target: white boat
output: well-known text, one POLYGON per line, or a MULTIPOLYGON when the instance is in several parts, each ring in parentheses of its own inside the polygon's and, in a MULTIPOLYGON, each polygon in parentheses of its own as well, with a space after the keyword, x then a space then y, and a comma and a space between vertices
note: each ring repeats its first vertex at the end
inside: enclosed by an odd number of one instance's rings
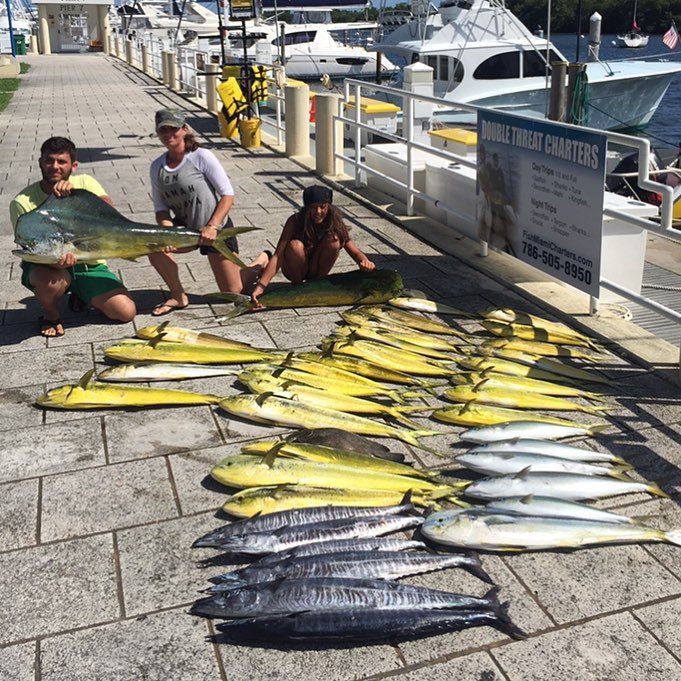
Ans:
MULTIPOLYGON (((407 63, 421 61, 434 69, 434 95, 454 103, 465 103, 543 118, 548 110, 551 61, 569 61, 550 43, 533 35, 505 5, 503 0, 443 0, 438 10, 427 4, 412 8, 413 18, 384 37, 374 48, 389 56, 398 55, 407 63)), ((681 63, 641 61, 606 62, 594 61, 586 64, 588 84, 588 115, 583 124, 600 129, 625 129, 643 126, 650 120, 675 75, 681 71, 681 63)), ((435 116, 444 122, 461 122, 455 112, 436 111, 435 116)))
MULTIPOLYGON (((387 58, 380 58, 380 69, 378 55, 359 45, 352 45, 342 42, 335 37, 345 33, 358 31, 364 26, 350 24, 322 23, 288 24, 274 26, 265 22, 250 28, 246 33, 246 54, 249 59, 256 60, 256 41, 265 41, 269 43, 273 60, 284 64, 287 77, 302 80, 318 80, 326 74, 332 79, 353 78, 375 78, 379 73, 381 77, 390 77, 398 68, 387 58)), ((230 31, 228 35, 233 57, 240 58, 244 52, 244 34, 240 31, 230 31)), ((257 56, 263 55, 261 50, 257 56)))
POLYGON ((192 32, 198 35, 215 34, 219 32, 219 22, 218 15, 197 2, 191 1, 179 6, 170 4, 175 13, 169 13, 162 10, 163 3, 146 0, 135 0, 134 2, 122 5, 116 10, 121 19, 123 31, 151 29, 161 29, 174 32, 178 30, 185 32, 192 32))
POLYGON ((624 47, 633 48, 642 48, 647 46, 649 41, 649 36, 633 29, 625 33, 618 35, 617 38, 624 47))

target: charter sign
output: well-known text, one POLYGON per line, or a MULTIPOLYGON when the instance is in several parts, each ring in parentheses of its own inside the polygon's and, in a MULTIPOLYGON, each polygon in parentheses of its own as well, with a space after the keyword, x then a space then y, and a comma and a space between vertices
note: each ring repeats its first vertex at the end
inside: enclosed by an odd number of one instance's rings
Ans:
POLYGON ((480 112, 478 120, 478 192, 477 213, 478 235, 481 240, 595 297, 599 295, 602 217, 606 153, 606 139, 605 135, 541 121, 529 120, 492 112, 480 112))

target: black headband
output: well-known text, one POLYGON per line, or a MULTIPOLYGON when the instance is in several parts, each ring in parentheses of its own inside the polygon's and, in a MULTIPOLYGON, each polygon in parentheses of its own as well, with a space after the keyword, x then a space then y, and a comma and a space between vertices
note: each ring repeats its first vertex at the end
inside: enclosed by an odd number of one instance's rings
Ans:
POLYGON ((303 192, 303 202, 306 207, 315 204, 323 204, 327 203, 331 205, 332 201, 333 193, 331 189, 320 185, 313 185, 306 188, 303 192))

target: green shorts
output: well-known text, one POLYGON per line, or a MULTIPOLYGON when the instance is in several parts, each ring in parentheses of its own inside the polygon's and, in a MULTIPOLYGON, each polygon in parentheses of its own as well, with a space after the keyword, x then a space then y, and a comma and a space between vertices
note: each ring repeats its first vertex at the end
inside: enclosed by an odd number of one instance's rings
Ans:
MULTIPOLYGON (((124 286, 120 279, 102 263, 93 264, 77 263, 75 266, 67 269, 71 277, 71 284, 68 291, 72 292, 86 304, 90 304, 91 300, 96 297, 124 286)), ((30 283, 30 274, 34 268, 40 266, 34 263, 22 262, 22 284, 33 291, 33 287, 30 283)))

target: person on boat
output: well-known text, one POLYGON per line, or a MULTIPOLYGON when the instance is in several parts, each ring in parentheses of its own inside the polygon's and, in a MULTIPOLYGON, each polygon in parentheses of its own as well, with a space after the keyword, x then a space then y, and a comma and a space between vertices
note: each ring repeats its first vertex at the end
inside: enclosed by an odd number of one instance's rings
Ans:
MULTIPOLYGON (((55 265, 36 264, 22 261, 22 284, 33 292, 43 311, 40 321, 40 334, 48 338, 64 336, 65 332, 60 317, 59 306, 60 300, 66 293, 70 293, 69 307, 74 311, 79 311, 90 305, 114 321, 125 322, 132 321, 136 314, 136 306, 120 279, 109 269, 104 261, 88 262, 78 262, 74 253, 65 253, 55 265)), ((37 208, 52 194, 59 198, 67 196, 75 189, 83 189, 89 191, 111 205, 112 201, 98 181, 92 176, 85 174, 74 174, 78 167, 75 144, 69 139, 64 137, 51 137, 42 144, 39 162, 42 179, 30 185, 16 195, 9 205, 10 219, 15 230, 19 217, 37 208)))
MULTIPOLYGON (((152 162, 150 172, 153 204, 157 223, 164 227, 185 226, 200 232, 199 249, 207 257, 220 291, 238 293, 249 291, 269 259, 264 251, 248 267, 241 269, 211 247, 221 229, 233 226, 229 214, 234 202, 234 191, 230 180, 214 153, 201 148, 193 132, 187 124, 184 112, 178 109, 162 109, 155 113, 156 133, 167 150, 152 162)), ((194 249, 180 250, 169 248, 162 252, 151 254, 149 260, 169 288, 169 298, 154 308, 152 316, 161 316, 188 306, 188 297, 180 280, 178 266, 171 252, 187 252, 194 249)), ((227 242, 232 253, 238 254, 238 240, 234 237, 227 242)))
POLYGON ((375 269, 375 264, 361 251, 350 237, 348 228, 345 224, 341 212, 333 203, 333 191, 322 185, 312 185, 303 190, 303 207, 297 212, 289 217, 285 223, 274 253, 253 289, 252 300, 256 305, 272 279, 280 269, 286 278, 293 283, 300 283, 306 280, 317 279, 328 275, 339 257, 340 251, 344 249, 362 271, 368 272, 375 269))

